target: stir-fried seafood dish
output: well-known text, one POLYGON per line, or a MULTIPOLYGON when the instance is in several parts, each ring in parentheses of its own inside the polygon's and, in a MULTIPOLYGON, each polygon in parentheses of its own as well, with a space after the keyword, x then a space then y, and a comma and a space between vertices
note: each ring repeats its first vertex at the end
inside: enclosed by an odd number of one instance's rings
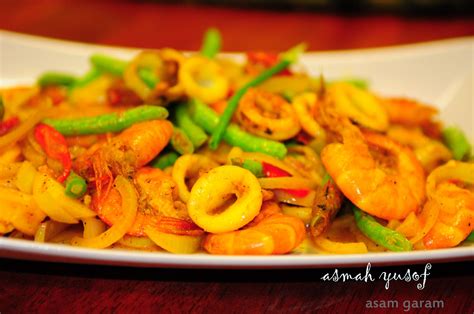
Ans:
POLYGON ((96 53, 90 57, 91 70, 81 77, 59 72, 43 73, 33 86, 7 87, 0 88, 0 236, 92 248, 121 248, 178 253, 203 253, 227 255, 251 255, 333 253, 337 254, 453 248, 474 238, 474 166, 470 142, 459 128, 442 124, 434 107, 412 99, 387 97, 370 89, 363 79, 328 80, 322 75, 310 75, 311 70, 293 66, 305 48, 303 43, 282 53, 248 52, 242 62, 219 54, 221 40, 218 30, 212 29, 205 34, 200 52, 187 54, 168 48, 140 52, 130 61, 96 53))

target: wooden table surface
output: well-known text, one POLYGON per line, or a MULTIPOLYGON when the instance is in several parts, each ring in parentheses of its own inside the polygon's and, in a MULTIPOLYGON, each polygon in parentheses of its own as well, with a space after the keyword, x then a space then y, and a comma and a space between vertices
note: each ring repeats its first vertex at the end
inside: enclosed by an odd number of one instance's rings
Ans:
MULTIPOLYGON (((0 259, 0 313, 66 311, 83 312, 93 310, 102 312, 117 311, 156 311, 197 313, 218 312, 260 312, 279 313, 297 312, 312 313, 316 312, 351 313, 370 311, 366 307, 369 301, 398 301, 398 308, 372 310, 375 313, 417 312, 474 313, 472 262, 434 264, 424 290, 418 290, 413 282, 394 281, 387 291, 382 280, 369 283, 351 282, 323 282, 320 278, 326 273, 332 273, 335 269, 279 270, 208 270, 144 269, 31 262, 0 259), (444 301, 444 309, 413 309, 413 301, 444 301)), ((330 50, 386 46, 462 36, 472 36, 474 32, 474 18, 419 18, 384 15, 340 16, 331 14, 233 9, 221 7, 170 5, 159 5, 153 2, 127 1, 75 1, 56 0, 40 1, 2 0, 0 4, 0 28, 13 31, 93 43, 152 48, 167 46, 190 50, 199 48, 203 31, 210 26, 219 27, 224 37, 224 49, 228 51, 249 50, 282 50, 300 41, 308 42, 312 50, 330 50)), ((373 267, 373 273, 392 272, 404 273, 408 270, 422 272, 424 264, 392 267, 373 267)), ((365 272, 364 269, 343 269, 351 273, 365 272)))

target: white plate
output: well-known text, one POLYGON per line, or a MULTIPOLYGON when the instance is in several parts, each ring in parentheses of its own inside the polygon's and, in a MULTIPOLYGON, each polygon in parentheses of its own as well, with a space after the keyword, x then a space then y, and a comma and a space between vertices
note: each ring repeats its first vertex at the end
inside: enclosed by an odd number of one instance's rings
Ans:
MULTIPOLYGON (((473 140, 473 81, 474 39, 471 37, 428 43, 385 48, 315 53, 307 53, 300 62, 316 76, 322 71, 327 78, 355 76, 364 78, 369 80, 373 89, 385 95, 408 96, 439 106, 443 121, 459 125, 473 140)), ((442 261, 472 260, 474 255, 473 244, 450 249, 396 253, 373 253, 357 255, 296 255, 274 256, 212 256, 203 254, 189 255, 179 255, 120 250, 93 250, 53 244, 40 244, 29 241, 0 238, 0 257, 5 257, 34 260, 150 267, 255 268, 275 268, 363 266, 368 263, 390 265, 442 261)), ((85 73, 88 68, 88 57, 93 53, 105 53, 119 57, 130 58, 138 50, 74 43, 0 31, 0 86, 8 86, 33 83, 35 78, 43 72, 49 70, 66 71, 77 74, 85 73)))

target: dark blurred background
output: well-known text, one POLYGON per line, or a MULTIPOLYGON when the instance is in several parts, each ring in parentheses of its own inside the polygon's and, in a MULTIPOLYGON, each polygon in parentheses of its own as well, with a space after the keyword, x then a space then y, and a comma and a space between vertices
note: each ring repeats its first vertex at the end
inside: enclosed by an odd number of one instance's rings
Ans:
POLYGON ((36 35, 91 43, 146 48, 173 47, 177 49, 192 50, 199 49, 203 32, 209 27, 219 27, 224 39, 223 47, 225 51, 259 50, 280 51, 302 41, 308 42, 310 50, 334 50, 388 46, 474 35, 473 0, 363 0, 359 1, 341 0, 277 0, 271 1, 255 0, 96 0, 0 0, 0 29, 36 35))
POLYGON ((474 1, 470 0, 362 0, 358 1, 352 0, 253 0, 186 0, 182 1, 172 0, 151 0, 155 2, 166 3, 172 3, 203 4, 247 8, 255 8, 277 10, 297 10, 301 11, 306 10, 347 14, 387 13, 413 16, 420 15, 424 16, 431 15, 435 16, 458 15, 468 15, 474 13, 474 1))

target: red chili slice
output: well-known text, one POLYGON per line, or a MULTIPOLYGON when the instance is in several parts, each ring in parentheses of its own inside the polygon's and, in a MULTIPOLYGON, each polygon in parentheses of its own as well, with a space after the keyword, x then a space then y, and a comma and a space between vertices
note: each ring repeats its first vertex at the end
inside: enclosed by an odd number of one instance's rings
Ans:
POLYGON ((61 183, 65 181, 69 175, 72 167, 72 162, 70 154, 68 148, 66 140, 62 134, 52 127, 48 125, 44 124, 38 124, 34 130, 34 134, 35 138, 43 149, 48 157, 60 161, 63 166, 63 173, 56 179, 61 183))
POLYGON ((0 136, 2 136, 10 132, 12 129, 18 125, 20 121, 18 117, 16 116, 15 116, 0 122, 0 136))
MULTIPOLYGON (((263 162, 262 164, 263 170, 263 174, 267 177, 286 177, 291 176, 289 173, 279 168, 267 163, 263 162)), ((309 194, 309 190, 303 189, 281 189, 287 193, 300 198, 307 196, 309 194)))
MULTIPOLYGON (((249 63, 255 65, 260 65, 264 67, 266 69, 271 67, 275 65, 280 61, 279 58, 277 54, 259 51, 255 52, 247 52, 247 58, 249 63)), ((292 75, 291 71, 287 68, 277 74, 278 75, 292 75)))

